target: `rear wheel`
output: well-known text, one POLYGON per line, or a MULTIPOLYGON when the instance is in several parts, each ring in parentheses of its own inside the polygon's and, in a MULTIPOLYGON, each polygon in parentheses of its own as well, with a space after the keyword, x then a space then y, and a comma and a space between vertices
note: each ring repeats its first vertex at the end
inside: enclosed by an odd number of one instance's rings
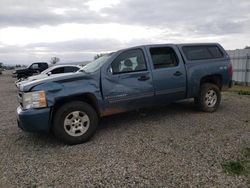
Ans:
POLYGON ((220 104, 221 99, 221 95, 219 87, 217 85, 210 83, 204 83, 203 85, 202 83, 201 89, 199 95, 199 96, 194 99, 196 106, 199 110, 201 110, 205 112, 213 112, 217 110, 220 104))
POLYGON ((53 124, 53 131, 56 137, 63 141, 64 142, 71 145, 78 144, 88 141, 94 134, 96 130, 98 123, 98 116, 95 110, 88 104, 84 102, 80 101, 73 101, 75 102, 70 102, 62 106, 56 111, 53 124))

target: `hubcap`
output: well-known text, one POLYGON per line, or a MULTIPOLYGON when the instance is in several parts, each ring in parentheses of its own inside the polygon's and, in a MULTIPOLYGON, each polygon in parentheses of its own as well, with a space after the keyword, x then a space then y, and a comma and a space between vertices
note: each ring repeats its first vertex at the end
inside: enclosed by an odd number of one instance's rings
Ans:
POLYGON ((88 129, 90 124, 90 121, 88 116, 85 112, 79 111, 76 111, 69 113, 66 117, 64 121, 64 128, 67 133, 71 136, 73 136, 75 137, 83 135, 88 129))
POLYGON ((215 91, 211 89, 211 90, 208 91, 205 96, 205 102, 208 107, 214 107, 217 101, 217 95, 215 91))

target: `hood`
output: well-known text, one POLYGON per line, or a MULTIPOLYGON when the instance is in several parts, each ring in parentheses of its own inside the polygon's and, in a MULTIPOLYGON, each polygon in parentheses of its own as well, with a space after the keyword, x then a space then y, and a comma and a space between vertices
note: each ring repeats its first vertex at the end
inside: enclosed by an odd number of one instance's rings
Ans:
POLYGON ((26 68, 18 68, 14 70, 15 73, 19 73, 24 72, 28 69, 26 68))
POLYGON ((31 76, 27 78, 22 81, 18 81, 17 80, 16 85, 19 89, 21 84, 22 85, 26 83, 28 83, 35 80, 42 79, 48 77, 48 75, 46 74, 38 74, 40 75, 31 76))
POLYGON ((21 84, 19 86, 20 91, 24 91, 25 92, 29 91, 34 87, 45 83, 54 82, 58 82, 62 83, 63 82, 67 82, 69 80, 79 79, 83 79, 89 76, 85 73, 81 72, 77 72, 75 73, 67 73, 57 74, 49 76, 47 76, 43 78, 30 81, 25 81, 21 84))
POLYGON ((32 81, 45 78, 49 76, 46 74, 39 74, 37 75, 28 77, 26 80, 27 81, 32 81))
POLYGON ((21 67, 19 68, 15 68, 15 71, 27 69, 27 67, 21 67))
POLYGON ((29 83, 36 80, 42 80, 49 77, 51 78, 54 77, 69 75, 72 73, 62 73, 60 74, 53 74, 49 76, 46 74, 41 74, 33 76, 31 76, 24 80, 16 83, 17 87, 20 88, 20 86, 24 84, 29 83))

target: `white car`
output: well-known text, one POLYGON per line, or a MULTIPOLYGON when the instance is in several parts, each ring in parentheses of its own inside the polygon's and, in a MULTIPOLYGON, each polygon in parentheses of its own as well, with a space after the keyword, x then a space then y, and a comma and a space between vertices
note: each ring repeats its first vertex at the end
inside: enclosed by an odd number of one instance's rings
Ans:
POLYGON ((42 79, 47 77, 49 76, 56 75, 64 73, 69 73, 76 72, 82 68, 81 66, 77 65, 57 65, 50 67, 39 74, 34 76, 31 76, 23 80, 18 81, 16 82, 16 86, 18 87, 22 84, 36 80, 42 79))

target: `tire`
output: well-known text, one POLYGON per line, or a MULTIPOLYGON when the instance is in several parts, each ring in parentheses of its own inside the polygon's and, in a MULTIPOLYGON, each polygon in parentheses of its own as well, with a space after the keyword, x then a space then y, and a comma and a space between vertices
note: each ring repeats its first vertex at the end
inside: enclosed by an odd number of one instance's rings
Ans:
POLYGON ((98 116, 96 111, 88 104, 84 102, 80 101, 73 101, 61 106, 55 113, 52 129, 56 137, 60 140, 67 144, 71 145, 80 144, 85 142, 89 140, 94 134, 97 128, 98 124, 98 116))
POLYGON ((217 85, 210 83, 205 83, 201 85, 201 87, 200 92, 198 97, 194 98, 194 100, 195 104, 198 109, 203 111, 206 112, 215 112, 218 108, 220 104, 221 98, 221 93, 219 88, 217 85))

